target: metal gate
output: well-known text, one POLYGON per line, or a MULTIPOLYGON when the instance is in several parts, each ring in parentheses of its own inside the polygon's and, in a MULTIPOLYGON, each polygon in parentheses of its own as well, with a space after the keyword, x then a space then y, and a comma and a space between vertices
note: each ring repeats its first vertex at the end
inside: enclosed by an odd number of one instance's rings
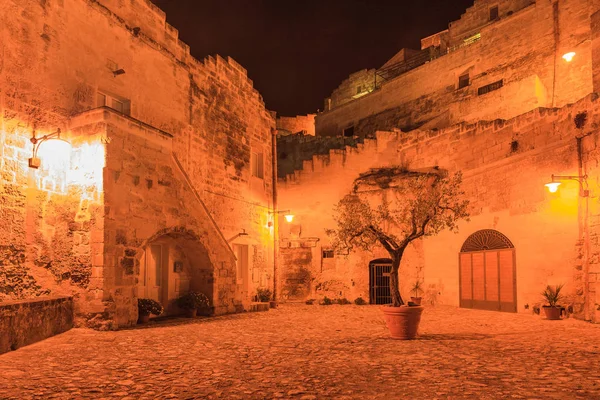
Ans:
POLYGON ((378 259, 370 262, 369 266, 370 276, 370 298, 369 300, 370 304, 391 304, 392 302, 391 294, 389 286, 390 278, 390 274, 392 266, 392 259, 378 259))
POLYGON ((460 307, 511 312, 517 312, 516 295, 516 260, 514 246, 506 236, 494 230, 481 230, 469 236, 463 245, 459 257, 460 307))

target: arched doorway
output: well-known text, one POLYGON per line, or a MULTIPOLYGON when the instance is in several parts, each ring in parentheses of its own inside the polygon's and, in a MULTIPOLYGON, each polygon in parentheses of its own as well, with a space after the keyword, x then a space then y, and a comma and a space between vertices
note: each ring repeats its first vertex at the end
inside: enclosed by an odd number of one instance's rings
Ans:
POLYGON ((390 280, 390 274, 392 266, 392 260, 384 258, 374 260, 369 263, 370 278, 369 280, 370 284, 369 299, 370 304, 388 304, 392 303, 391 294, 389 286, 390 280))
POLYGON ((500 232, 488 229, 475 232, 467 238, 462 247, 459 256, 459 267, 460 307, 511 312, 517 312, 516 297, 516 278, 515 249, 510 240, 500 232))
POLYGON ((203 293, 211 300, 210 304, 214 306, 214 269, 206 249, 194 233, 186 230, 175 229, 170 231, 159 233, 145 243, 141 248, 139 262, 139 272, 137 290, 138 298, 150 298, 156 300, 162 304, 166 315, 178 314, 182 311, 174 304, 177 298, 191 290, 203 293))

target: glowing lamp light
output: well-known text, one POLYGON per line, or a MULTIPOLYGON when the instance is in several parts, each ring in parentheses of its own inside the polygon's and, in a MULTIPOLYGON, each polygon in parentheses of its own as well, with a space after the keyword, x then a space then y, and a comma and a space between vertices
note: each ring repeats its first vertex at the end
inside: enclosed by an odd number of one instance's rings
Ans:
POLYGON ((71 144, 65 140, 60 138, 60 128, 55 132, 44 136, 40 138, 33 136, 30 140, 33 145, 33 153, 32 158, 29 159, 29 166, 36 169, 40 167, 42 159, 44 163, 44 169, 48 169, 50 170, 57 169, 66 170, 70 162, 71 148, 71 144))
POLYGON ((552 183, 548 183, 544 185, 548 188, 549 192, 553 193, 557 192, 558 188, 558 186, 562 183, 558 182, 550 182, 552 183))
POLYGON ((294 215, 292 214, 288 214, 284 215, 284 217, 288 223, 291 223, 293 221, 294 215))
POLYGON ((569 53, 565 53, 562 57, 566 62, 571 62, 574 57, 577 54, 574 52, 567 52, 569 53))

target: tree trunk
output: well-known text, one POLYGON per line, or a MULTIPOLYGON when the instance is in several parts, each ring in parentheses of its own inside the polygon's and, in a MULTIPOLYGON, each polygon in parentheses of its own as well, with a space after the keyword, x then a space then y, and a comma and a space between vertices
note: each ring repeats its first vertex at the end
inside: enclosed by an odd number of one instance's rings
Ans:
POLYGON ((392 255, 392 268, 390 274, 390 289, 392 300, 392 307, 398 307, 405 304, 400 294, 399 287, 399 275, 398 275, 400 263, 403 253, 404 249, 396 250, 392 255))

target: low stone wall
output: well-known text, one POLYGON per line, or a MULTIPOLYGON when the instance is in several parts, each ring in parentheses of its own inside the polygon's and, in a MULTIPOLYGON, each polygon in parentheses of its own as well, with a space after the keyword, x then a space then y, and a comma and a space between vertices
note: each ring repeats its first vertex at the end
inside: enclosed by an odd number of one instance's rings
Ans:
POLYGON ((0 303, 0 354, 25 346, 66 331, 73 327, 73 297, 40 297, 35 299, 6 302, 0 303))

